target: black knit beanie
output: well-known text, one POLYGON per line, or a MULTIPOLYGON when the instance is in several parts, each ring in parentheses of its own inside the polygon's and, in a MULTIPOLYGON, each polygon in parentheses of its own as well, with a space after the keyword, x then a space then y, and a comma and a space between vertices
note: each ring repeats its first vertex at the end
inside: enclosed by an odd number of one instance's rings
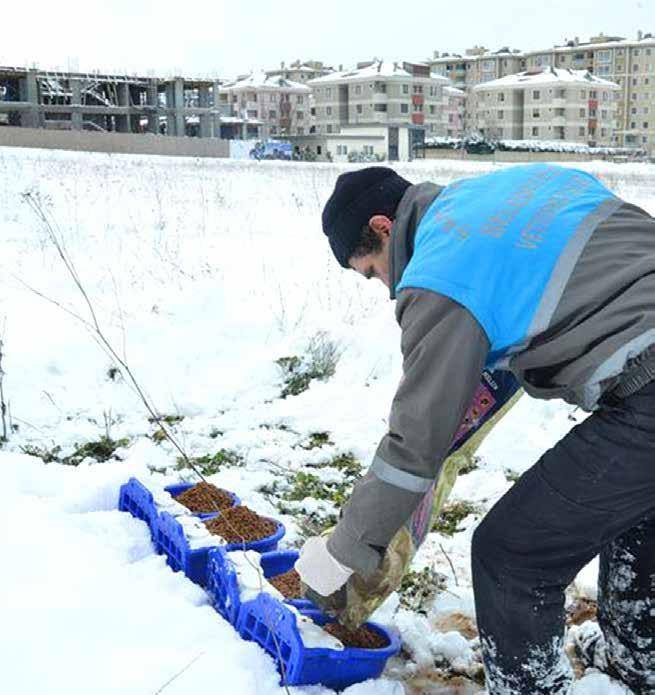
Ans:
POLYGON ((406 190, 412 184, 388 167, 369 167, 367 168, 342 174, 338 177, 334 191, 323 209, 322 218, 323 231, 327 236, 334 255, 343 267, 348 268, 348 260, 359 245, 363 229, 368 223, 371 217, 377 214, 382 214, 393 218, 396 209, 406 190))

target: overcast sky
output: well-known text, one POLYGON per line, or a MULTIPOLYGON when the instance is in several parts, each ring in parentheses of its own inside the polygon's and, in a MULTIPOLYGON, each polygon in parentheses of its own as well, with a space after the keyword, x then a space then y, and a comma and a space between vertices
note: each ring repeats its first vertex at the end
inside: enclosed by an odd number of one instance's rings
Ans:
POLYGON ((477 43, 495 50, 506 45, 524 50, 547 47, 578 35, 583 40, 600 32, 634 38, 639 29, 655 34, 655 0, 553 0, 538 5, 528 0, 416 0, 391 2, 363 0, 280 0, 271 3, 258 0, 39 0, 6 0, 0 12, 0 65, 32 65, 50 69, 117 70, 121 72, 207 74, 229 77, 255 69, 276 67, 282 61, 313 58, 338 67, 377 57, 391 59, 425 60, 435 51, 460 52, 477 43))

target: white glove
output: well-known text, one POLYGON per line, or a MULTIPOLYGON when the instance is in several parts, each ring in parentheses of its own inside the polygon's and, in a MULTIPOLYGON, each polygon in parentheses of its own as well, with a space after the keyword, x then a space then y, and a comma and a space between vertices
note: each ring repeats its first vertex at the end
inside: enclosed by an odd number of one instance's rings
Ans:
POLYGON ((302 581, 309 587, 322 596, 330 596, 346 583, 353 571, 340 563, 330 554, 326 546, 327 539, 323 537, 312 537, 307 540, 302 549, 299 558, 296 563, 295 568, 299 574, 302 581))

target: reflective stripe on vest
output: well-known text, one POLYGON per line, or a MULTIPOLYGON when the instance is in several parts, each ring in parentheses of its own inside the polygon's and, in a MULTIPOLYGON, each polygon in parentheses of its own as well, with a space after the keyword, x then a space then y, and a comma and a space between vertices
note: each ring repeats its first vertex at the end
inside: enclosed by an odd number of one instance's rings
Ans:
POLYGON ((487 366, 500 366, 511 355, 525 348, 530 340, 548 326, 577 259, 594 229, 623 203, 594 177, 582 171, 543 164, 507 168, 490 174, 456 182, 445 188, 425 213, 416 231, 414 252, 396 289, 417 288, 430 290, 447 296, 467 308, 484 328, 491 345, 487 366))

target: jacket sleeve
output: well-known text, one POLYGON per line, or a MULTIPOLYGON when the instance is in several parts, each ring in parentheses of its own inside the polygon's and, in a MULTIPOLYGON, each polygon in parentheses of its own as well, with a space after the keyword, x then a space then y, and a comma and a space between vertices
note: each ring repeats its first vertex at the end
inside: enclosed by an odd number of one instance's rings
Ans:
POLYGON ((328 542, 328 549, 337 560, 366 577, 377 568, 381 555, 378 549, 384 549, 399 529, 409 518, 437 476, 478 385, 489 348, 489 342, 481 326, 464 307, 444 296, 425 290, 407 289, 399 292, 396 314, 402 333, 403 375, 392 404, 388 433, 382 438, 368 472, 358 481, 337 525, 328 542))

